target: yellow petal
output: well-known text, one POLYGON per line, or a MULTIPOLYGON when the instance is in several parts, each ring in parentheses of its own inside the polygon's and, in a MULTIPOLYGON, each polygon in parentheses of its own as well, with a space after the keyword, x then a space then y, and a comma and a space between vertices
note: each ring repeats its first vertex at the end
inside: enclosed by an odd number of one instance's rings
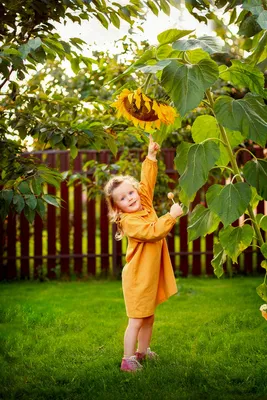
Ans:
POLYGON ((128 94, 128 98, 130 105, 132 103, 133 97, 133 93, 129 93, 131 94, 128 94))
POLYGON ((145 102, 145 106, 147 109, 149 113, 151 110, 151 106, 149 102, 145 102))

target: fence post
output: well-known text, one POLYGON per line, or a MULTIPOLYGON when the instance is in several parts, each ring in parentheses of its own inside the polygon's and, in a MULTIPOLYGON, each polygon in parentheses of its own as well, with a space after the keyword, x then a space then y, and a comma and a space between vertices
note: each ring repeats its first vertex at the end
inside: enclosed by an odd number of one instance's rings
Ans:
MULTIPOLYGON (((60 211, 60 242, 61 246, 60 251, 61 255, 69 256, 69 235, 70 231, 69 222, 69 192, 67 182, 66 180, 61 183, 60 189, 62 201, 60 211)), ((65 257, 61 259, 61 269, 60 273, 61 277, 70 277, 69 261, 69 257, 65 257)), ((69 152, 65 151, 67 152, 62 153, 60 159, 60 172, 69 171, 69 152)))

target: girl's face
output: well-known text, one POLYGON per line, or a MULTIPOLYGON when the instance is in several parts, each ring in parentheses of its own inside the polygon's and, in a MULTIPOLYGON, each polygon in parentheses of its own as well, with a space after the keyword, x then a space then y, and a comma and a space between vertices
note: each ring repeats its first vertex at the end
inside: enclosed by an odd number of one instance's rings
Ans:
POLYGON ((112 196, 116 207, 121 211, 125 213, 130 213, 142 210, 141 200, 138 192, 129 182, 125 181, 124 180, 117 188, 113 190, 112 196))

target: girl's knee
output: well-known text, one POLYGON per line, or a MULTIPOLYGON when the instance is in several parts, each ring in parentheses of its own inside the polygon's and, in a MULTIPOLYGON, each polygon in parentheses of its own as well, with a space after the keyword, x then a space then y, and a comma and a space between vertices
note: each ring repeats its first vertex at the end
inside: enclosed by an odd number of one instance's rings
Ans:
POLYGON ((152 326, 154 322, 154 315, 151 315, 151 316, 144 318, 144 320, 143 324, 146 325, 152 326))
POLYGON ((144 319, 142 318, 129 318, 128 326, 132 328, 139 329, 142 327, 144 319))

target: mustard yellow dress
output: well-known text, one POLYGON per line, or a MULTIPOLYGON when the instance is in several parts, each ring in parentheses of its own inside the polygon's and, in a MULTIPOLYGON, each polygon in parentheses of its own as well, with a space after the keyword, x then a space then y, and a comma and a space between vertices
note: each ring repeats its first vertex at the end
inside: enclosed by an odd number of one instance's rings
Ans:
POLYGON ((142 164, 140 187, 139 193, 143 210, 132 213, 122 213, 120 223, 122 229, 128 240, 128 245, 126 255, 126 264, 123 269, 122 274, 122 284, 127 316, 130 318, 143 318, 153 315, 157 305, 165 301, 177 292, 177 287, 173 270, 165 237, 169 233, 177 220, 168 213, 158 218, 152 204, 155 184, 157 175, 157 162, 146 158, 142 164))

